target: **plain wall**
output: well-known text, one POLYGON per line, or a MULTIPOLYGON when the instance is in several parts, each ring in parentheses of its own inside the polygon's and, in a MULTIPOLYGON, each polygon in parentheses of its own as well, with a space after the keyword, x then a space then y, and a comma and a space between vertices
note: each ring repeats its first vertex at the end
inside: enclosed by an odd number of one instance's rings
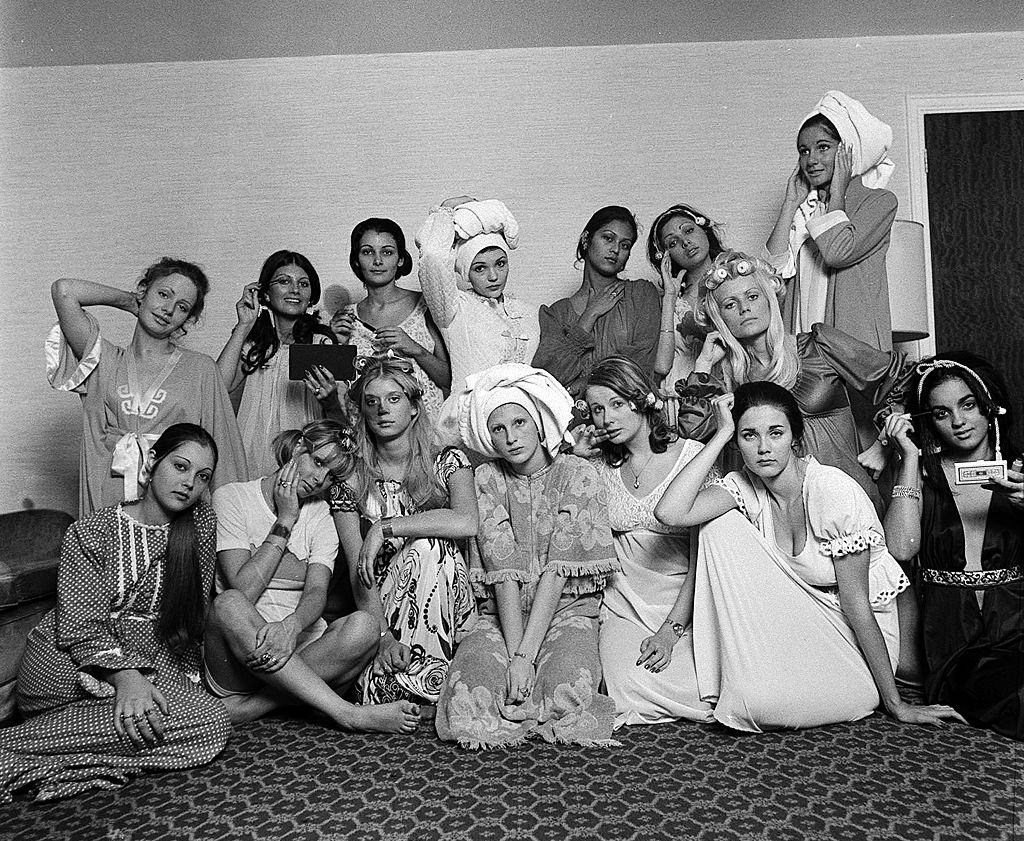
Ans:
MULTIPOLYGON (((607 203, 631 206, 644 226, 670 203, 687 200, 723 223, 728 245, 759 249, 774 221, 795 156, 795 129, 825 89, 839 88, 855 96, 894 127, 896 172, 890 184, 908 214, 906 95, 1020 91, 1024 33, 1002 34, 566 48, 12 69, 0 70, 0 290, 15 314, 0 333, 0 465, 0 511, 32 505, 76 510, 80 422, 79 398, 51 391, 44 380, 42 340, 54 317, 48 291, 53 278, 72 275, 130 287, 146 265, 165 253, 196 260, 208 270, 213 286, 203 326, 189 336, 189 346, 216 355, 234 322, 234 301, 270 251, 287 247, 308 254, 326 285, 343 284, 353 295, 360 291, 347 266, 349 231, 364 216, 391 215, 413 236, 428 207, 453 194, 504 198, 522 224, 520 248, 513 254, 509 288, 536 302, 549 302, 570 292, 580 279, 572 264, 576 239, 590 212, 607 203)), ((107 337, 126 342, 133 324, 123 313, 101 314, 107 337)), ((641 241, 627 267, 629 276, 651 275, 641 241)))

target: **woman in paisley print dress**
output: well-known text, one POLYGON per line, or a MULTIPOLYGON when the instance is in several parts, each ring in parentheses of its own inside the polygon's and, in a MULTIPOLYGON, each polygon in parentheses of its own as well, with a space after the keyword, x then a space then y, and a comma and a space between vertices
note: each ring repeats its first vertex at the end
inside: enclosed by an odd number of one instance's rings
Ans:
POLYGON ((357 430, 359 457, 353 477, 331 489, 331 508, 345 557, 357 606, 377 618, 381 639, 377 655, 355 684, 360 700, 366 704, 408 699, 421 704, 428 715, 436 702, 459 638, 475 616, 466 563, 456 541, 476 534, 478 514, 471 467, 465 455, 456 448, 437 449, 431 424, 425 415, 420 388, 408 359, 386 357, 369 361, 349 392, 362 417, 357 430))

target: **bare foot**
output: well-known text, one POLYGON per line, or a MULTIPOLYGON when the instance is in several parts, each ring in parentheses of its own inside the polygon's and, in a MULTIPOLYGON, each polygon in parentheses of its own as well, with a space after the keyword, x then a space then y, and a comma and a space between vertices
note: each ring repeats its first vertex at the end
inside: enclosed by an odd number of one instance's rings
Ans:
POLYGON ((344 729, 366 732, 377 732, 410 734, 415 731, 419 722, 419 706, 409 701, 399 701, 390 703, 375 705, 350 705, 344 720, 337 723, 344 729))

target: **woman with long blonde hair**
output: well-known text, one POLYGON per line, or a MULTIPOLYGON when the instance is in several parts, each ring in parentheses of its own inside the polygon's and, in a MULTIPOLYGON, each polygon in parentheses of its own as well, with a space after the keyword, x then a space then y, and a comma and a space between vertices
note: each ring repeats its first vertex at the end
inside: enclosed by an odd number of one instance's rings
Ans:
POLYGON ((478 518, 472 470, 467 456, 455 447, 439 448, 423 403, 423 395, 409 360, 399 357, 370 358, 350 390, 351 400, 360 412, 357 435, 359 457, 354 475, 331 489, 332 514, 347 562, 356 605, 374 617, 380 637, 379 652, 357 680, 357 691, 362 702, 368 704, 407 699, 426 705, 436 704, 457 640, 475 614, 466 562, 454 541, 476 535, 478 518))
MULTIPOLYGON (((689 437, 710 438, 713 422, 710 398, 747 382, 768 381, 793 391, 806 422, 805 446, 821 463, 840 468, 853 477, 868 494, 876 508, 881 511, 881 498, 872 478, 859 461, 857 434, 847 389, 859 392, 875 405, 892 404, 902 398, 902 389, 913 372, 902 353, 880 351, 833 327, 816 323, 809 332, 794 334, 785 329, 780 304, 782 281, 766 261, 740 252, 726 251, 717 257, 701 303, 711 329, 688 381, 676 386, 681 398, 679 429, 689 437)), ((727 459, 727 466, 738 465, 734 452, 727 459)))

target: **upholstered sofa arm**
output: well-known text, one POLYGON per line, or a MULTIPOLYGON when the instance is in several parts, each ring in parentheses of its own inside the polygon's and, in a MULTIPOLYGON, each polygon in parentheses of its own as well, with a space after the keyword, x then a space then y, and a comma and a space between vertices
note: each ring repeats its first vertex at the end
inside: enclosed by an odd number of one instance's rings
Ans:
POLYGON ((56 591, 57 570, 62 539, 73 518, 65 512, 46 509, 30 509, 0 515, 0 609, 13 607, 31 601, 53 595, 56 591))

